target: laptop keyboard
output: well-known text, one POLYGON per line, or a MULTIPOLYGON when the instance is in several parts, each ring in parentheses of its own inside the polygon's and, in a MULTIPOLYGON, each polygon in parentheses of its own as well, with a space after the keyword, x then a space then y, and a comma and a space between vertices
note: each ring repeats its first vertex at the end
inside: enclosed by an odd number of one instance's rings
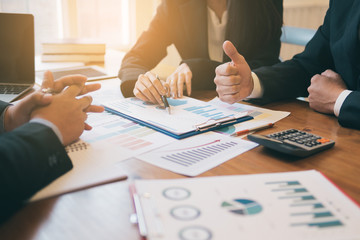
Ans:
POLYGON ((8 84, 10 85, 0 85, 0 94, 19 94, 28 88, 30 86, 22 85, 14 85, 8 84))

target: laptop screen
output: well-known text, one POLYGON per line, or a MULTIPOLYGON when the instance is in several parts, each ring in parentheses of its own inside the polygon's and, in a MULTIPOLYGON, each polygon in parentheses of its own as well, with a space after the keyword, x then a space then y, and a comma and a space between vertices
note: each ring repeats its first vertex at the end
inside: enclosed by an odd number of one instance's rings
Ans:
POLYGON ((0 13, 0 83, 10 83, 33 84, 35 80, 34 51, 34 22, 33 15, 29 14, 22 14, 0 13))

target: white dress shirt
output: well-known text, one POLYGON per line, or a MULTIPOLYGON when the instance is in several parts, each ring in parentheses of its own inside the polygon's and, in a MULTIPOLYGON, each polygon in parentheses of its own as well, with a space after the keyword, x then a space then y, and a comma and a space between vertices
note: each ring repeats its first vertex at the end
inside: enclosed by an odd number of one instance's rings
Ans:
POLYGON ((209 56, 211 60, 221 62, 223 61, 223 50, 222 46, 225 39, 226 26, 228 21, 228 12, 226 11, 224 12, 220 21, 213 10, 208 7, 208 46, 209 56))

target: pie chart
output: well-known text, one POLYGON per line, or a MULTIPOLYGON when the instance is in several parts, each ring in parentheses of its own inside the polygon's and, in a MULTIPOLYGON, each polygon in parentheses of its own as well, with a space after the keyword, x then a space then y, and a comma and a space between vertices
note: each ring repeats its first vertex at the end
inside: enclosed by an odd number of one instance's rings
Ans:
POLYGON ((223 201, 221 205, 221 207, 228 210, 229 212, 240 215, 253 215, 257 214, 261 212, 263 208, 260 204, 253 200, 247 199, 232 199, 234 200, 227 201, 223 201))

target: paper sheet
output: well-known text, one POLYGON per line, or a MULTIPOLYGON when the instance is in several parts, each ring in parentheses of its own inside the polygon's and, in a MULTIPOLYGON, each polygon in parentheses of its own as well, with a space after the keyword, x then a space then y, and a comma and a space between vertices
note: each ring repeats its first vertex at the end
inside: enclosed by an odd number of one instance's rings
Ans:
POLYGON ((142 155, 138 156, 139 159, 165 169, 188 176, 195 176, 200 174, 223 163, 228 160, 257 146, 258 144, 240 139, 227 136, 213 132, 208 132, 185 139, 176 141, 170 144, 142 155))
POLYGON ((139 125, 121 117, 107 112, 101 113, 90 113, 87 122, 94 128, 90 131, 85 131, 80 138, 80 140, 66 147, 68 154, 72 161, 74 167, 70 171, 54 181, 34 195, 31 200, 32 201, 41 199, 101 184, 108 182, 125 179, 126 175, 120 169, 115 166, 118 162, 170 143, 176 140, 172 138, 145 127, 139 125))
POLYGON ((309 171, 215 177, 186 179, 160 180, 135 180, 135 187, 140 200, 146 224, 149 240, 181 239, 186 240, 236 240, 240 239, 255 240, 261 239, 294 240, 302 240, 309 239, 326 240, 333 239, 342 240, 359 239, 360 233, 360 208, 333 185, 320 173, 314 170, 309 171))
POLYGON ((236 132, 257 127, 262 126, 269 123, 274 123, 288 116, 291 112, 277 111, 271 110, 263 108, 256 107, 249 105, 239 103, 229 104, 223 102, 217 97, 212 100, 208 102, 213 105, 228 110, 232 112, 238 112, 249 111, 251 116, 255 119, 236 124, 216 130, 217 132, 225 134, 230 135, 236 132))
POLYGON ((239 112, 231 112, 227 109, 214 106, 212 104, 191 98, 185 97, 179 99, 173 99, 169 98, 168 101, 171 107, 171 114, 167 114, 167 112, 159 106, 148 103, 136 98, 130 98, 104 103, 104 106, 135 118, 147 123, 151 124, 159 128, 164 129, 177 135, 193 131, 196 129, 196 125, 205 123, 210 119, 218 119, 229 116, 234 116, 234 114, 239 114, 239 112))

